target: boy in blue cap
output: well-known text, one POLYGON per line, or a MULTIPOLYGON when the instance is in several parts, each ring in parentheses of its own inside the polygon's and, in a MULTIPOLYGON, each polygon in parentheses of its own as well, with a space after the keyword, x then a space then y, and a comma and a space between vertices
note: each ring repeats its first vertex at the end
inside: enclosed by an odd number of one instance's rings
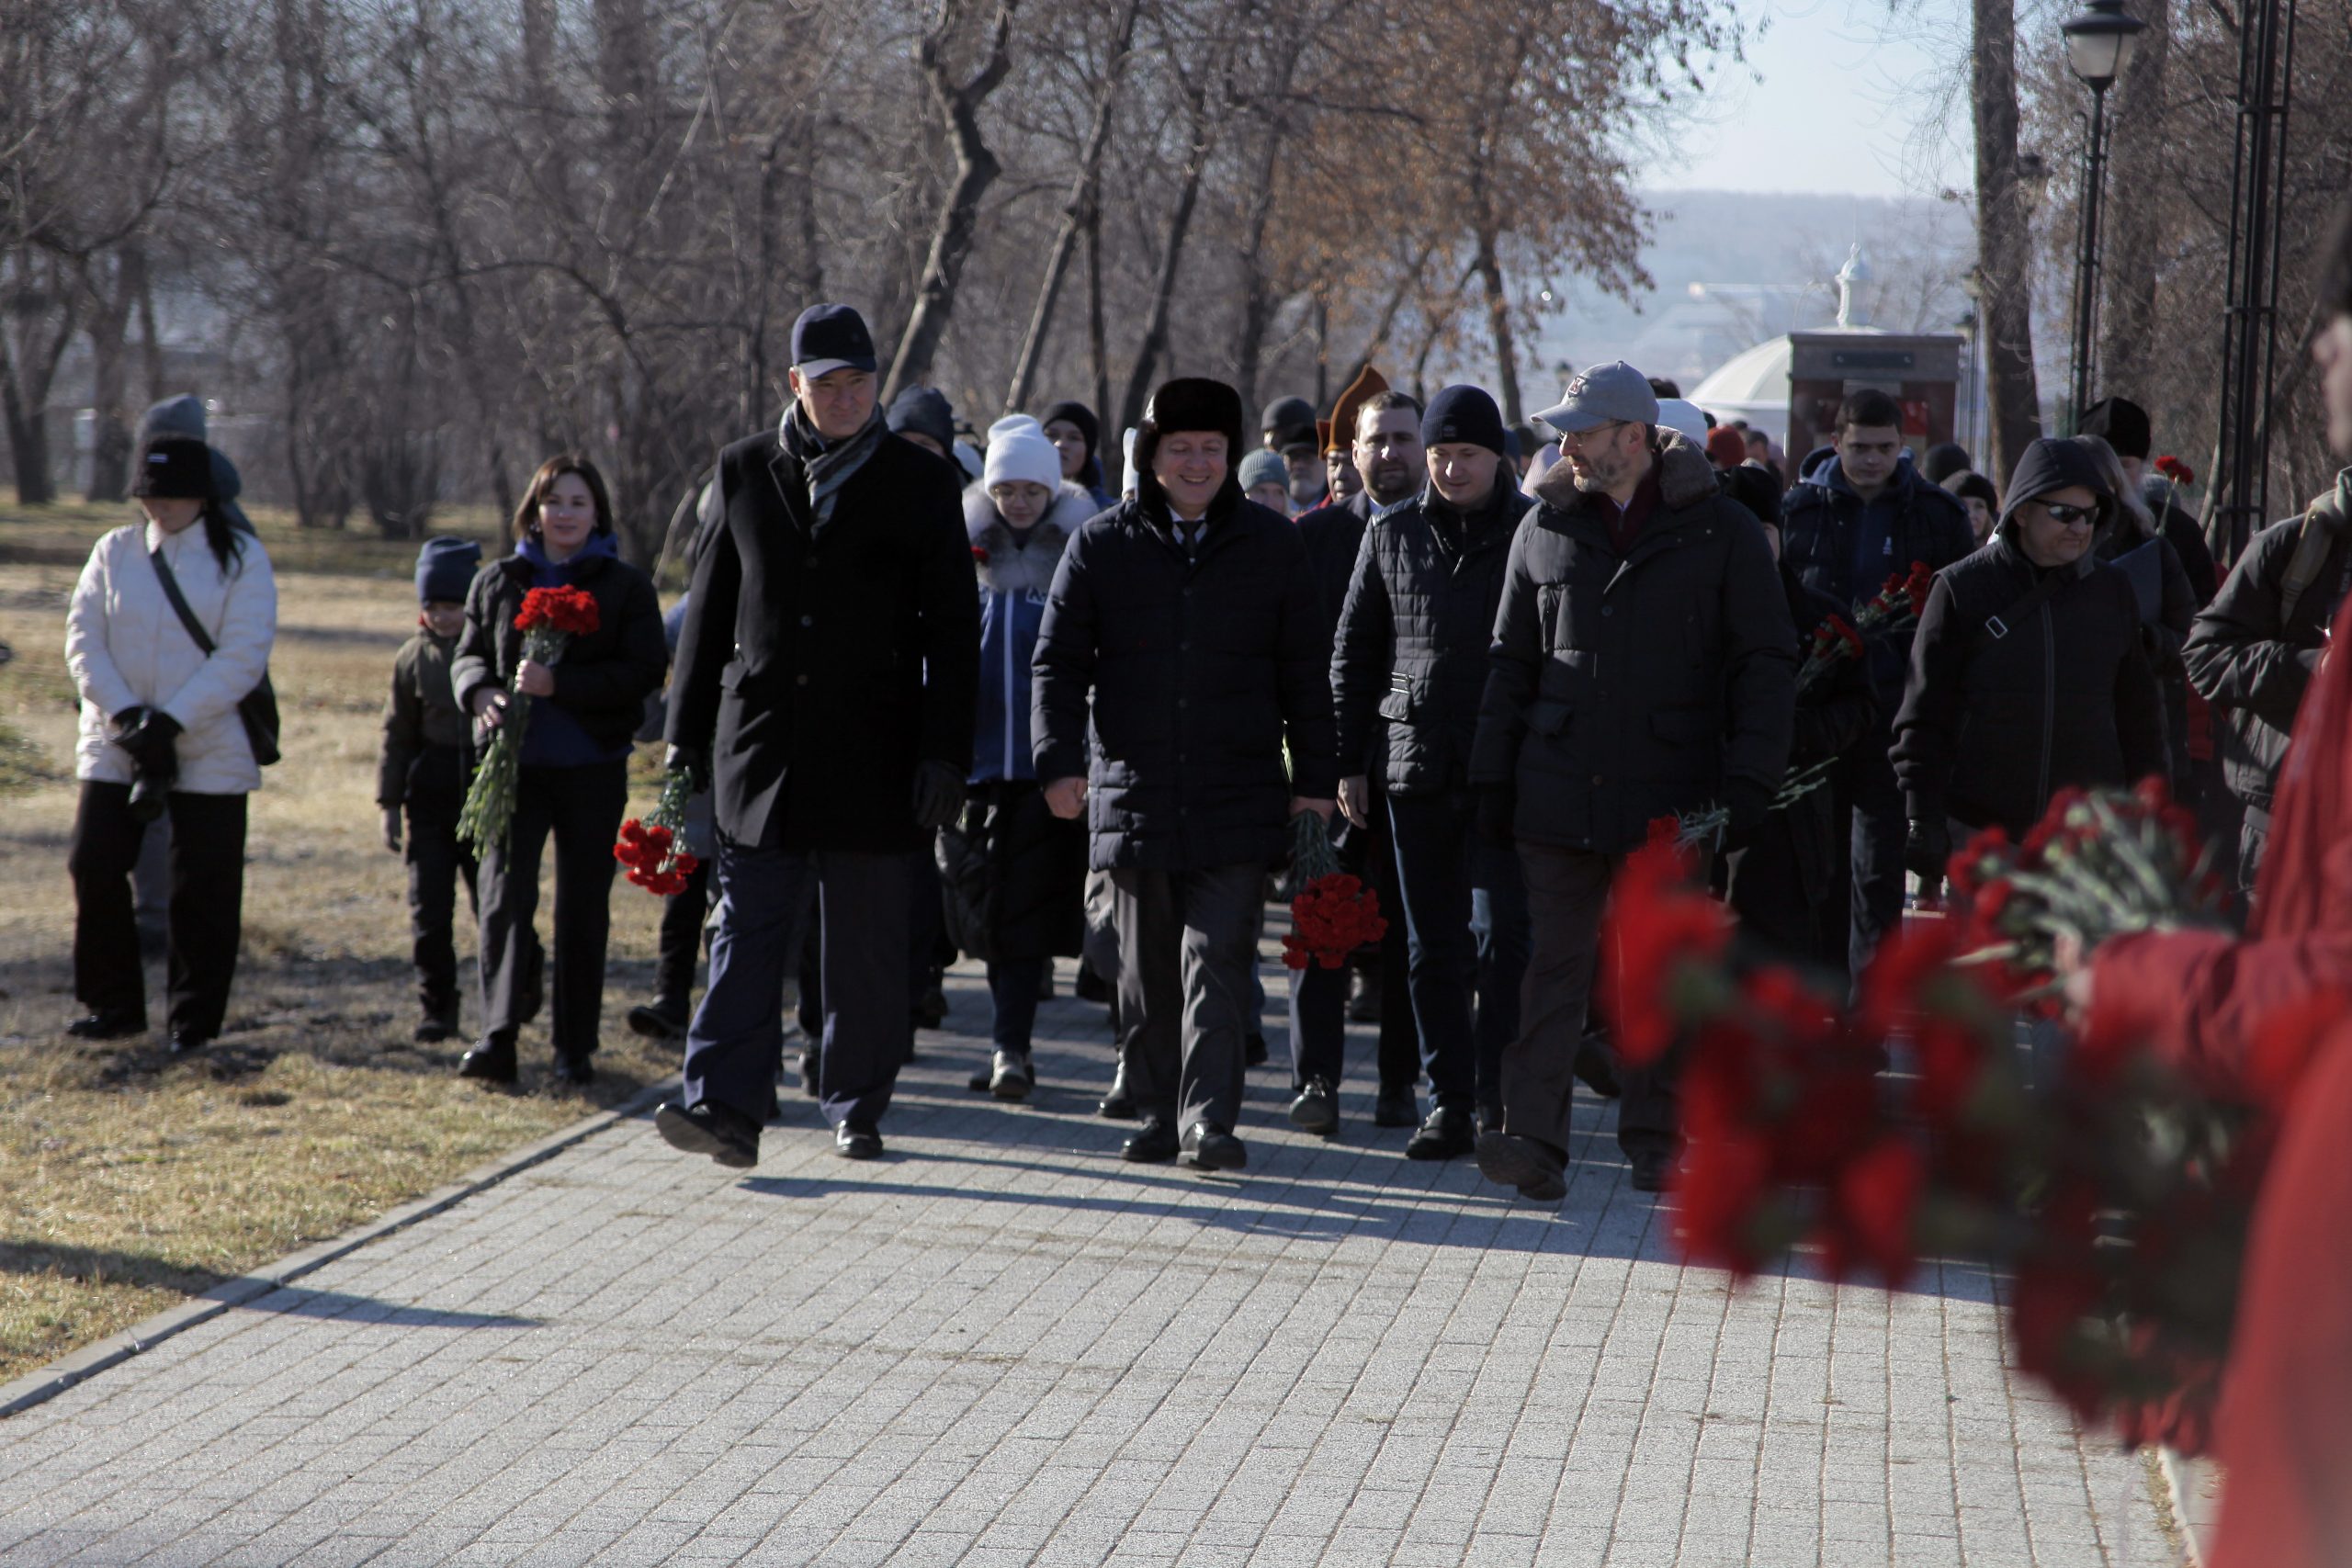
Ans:
POLYGON ((470 905, 475 894, 476 862, 455 831, 467 784, 463 747, 467 723, 453 693, 449 663, 463 623, 466 594, 481 565, 481 547, 469 540, 441 536, 424 543, 415 570, 420 629, 399 649, 383 717, 377 794, 386 849, 403 853, 402 817, 406 817, 405 859, 421 1018, 412 1036, 419 1043, 435 1043, 460 1035, 460 1010, 452 927, 457 882, 462 875, 470 905))

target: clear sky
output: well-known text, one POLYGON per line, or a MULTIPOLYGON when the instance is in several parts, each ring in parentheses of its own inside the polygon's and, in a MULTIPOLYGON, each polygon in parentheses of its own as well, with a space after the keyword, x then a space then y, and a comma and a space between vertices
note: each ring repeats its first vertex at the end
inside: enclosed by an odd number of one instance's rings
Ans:
POLYGON ((1972 188, 1965 98, 1953 99, 1968 51, 1968 6, 1955 0, 1737 0, 1746 40, 1747 65, 1724 62, 1715 67, 1707 97, 1672 152, 1641 180, 1648 189, 1727 189, 1932 196, 1943 187, 1972 188))

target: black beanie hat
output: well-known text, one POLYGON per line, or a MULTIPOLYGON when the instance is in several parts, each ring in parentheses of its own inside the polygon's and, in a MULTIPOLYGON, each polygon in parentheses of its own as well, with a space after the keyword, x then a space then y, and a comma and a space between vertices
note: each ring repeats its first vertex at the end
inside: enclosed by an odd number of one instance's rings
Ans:
POLYGON ((1099 422, 1091 409, 1083 403, 1076 400, 1064 400, 1051 405, 1039 417, 1041 425, 1049 425, 1057 422, 1068 422, 1080 431, 1085 442, 1089 457, 1093 457, 1099 453, 1101 445, 1099 422))
POLYGON ((1226 383, 1203 378, 1183 378, 1164 382, 1152 393, 1137 429, 1136 466, 1148 469, 1160 435, 1176 431, 1221 433, 1227 438, 1227 462, 1237 465, 1243 453, 1244 409, 1238 390, 1226 383))
POLYGON ((943 392, 933 388, 910 385, 898 393, 886 412, 886 426, 894 434, 911 432, 928 436, 937 443, 944 454, 952 450, 956 438, 953 407, 943 392))
POLYGON ((141 446, 131 493, 139 498, 213 500, 215 496, 210 449, 204 441, 182 435, 159 435, 141 446))
POLYGON ((2085 411, 2076 434, 2102 436, 2120 457, 2147 459, 2152 446, 2152 424, 2147 412, 2135 403, 2123 398, 2112 397, 2099 400, 2085 411))
POLYGON ((1956 443, 1945 442, 1929 446, 1921 463, 1921 472, 1929 482, 1940 485, 1950 476, 1973 468, 1973 461, 1967 451, 1956 443))
POLYGON ((1479 446, 1504 457, 1509 455, 1507 434, 1498 408, 1485 389, 1465 383, 1443 387, 1430 400, 1421 421, 1420 436, 1425 448, 1442 444, 1466 444, 1479 446))
POLYGON ((435 602, 464 603, 481 561, 481 547, 475 541, 447 536, 427 539, 420 550, 415 570, 415 581, 420 604, 435 602))

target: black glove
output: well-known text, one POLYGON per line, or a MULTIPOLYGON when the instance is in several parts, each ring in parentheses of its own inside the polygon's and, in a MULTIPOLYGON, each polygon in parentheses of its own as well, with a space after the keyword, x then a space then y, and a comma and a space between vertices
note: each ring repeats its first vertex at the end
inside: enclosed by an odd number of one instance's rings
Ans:
POLYGON ((144 705, 133 705, 113 716, 113 722, 117 735, 126 734, 138 728, 145 719, 148 710, 144 705))
POLYGON ((1475 829, 1480 838, 1492 846, 1508 849, 1514 844, 1515 790, 1510 784, 1489 783, 1476 785, 1475 829))
POLYGON ((176 773, 175 741, 183 728, 162 710, 145 710, 138 723, 117 736, 116 744, 130 754, 141 771, 166 777, 176 773))
POLYGON ((1905 866, 1930 886, 1939 885, 1944 878, 1951 853, 1951 835, 1947 818, 1937 815, 1911 818, 1904 856, 1905 866))
POLYGON ((665 772, 684 772, 687 776, 691 792, 696 794, 707 793, 711 786, 711 774, 708 756, 699 748, 672 744, 667 750, 664 761, 665 772))
POLYGON ((1751 842, 1770 814, 1775 791, 1751 779, 1736 777, 1726 781, 1724 798, 1728 817, 1724 842, 1727 851, 1744 849, 1751 842))
POLYGON ((927 760, 918 764, 913 784, 913 813, 918 827, 931 832, 953 823, 962 806, 966 791, 965 780, 957 770, 944 762, 927 760))

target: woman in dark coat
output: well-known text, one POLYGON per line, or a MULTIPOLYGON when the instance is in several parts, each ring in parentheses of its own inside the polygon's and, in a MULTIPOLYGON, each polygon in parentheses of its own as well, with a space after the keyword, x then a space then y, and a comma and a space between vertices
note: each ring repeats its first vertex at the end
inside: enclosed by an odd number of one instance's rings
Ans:
POLYGON ((1940 878, 1951 851, 1953 824, 1969 830, 1995 825, 2021 839, 2064 787, 2120 786, 2166 769, 2160 698, 2141 639, 2138 599, 2124 574, 2095 558, 2093 544, 2115 509, 2090 453, 2072 441, 2044 438, 2027 449, 2013 477, 2002 519, 1985 547, 1937 573, 1922 615, 1894 737, 1894 760, 1911 818, 1905 863, 1924 878, 1940 878))
POLYGON ((604 986, 615 840, 627 807, 627 764, 646 697, 662 681, 667 661, 658 595, 645 574, 619 558, 606 488, 594 465, 568 454, 549 459, 537 472, 514 515, 515 553, 484 567, 472 582, 450 677, 458 705, 474 717, 477 748, 504 720, 510 682, 530 696, 511 823, 504 841, 483 847, 478 878, 483 1035, 459 1064, 460 1075, 494 1083, 514 1082, 518 1028, 536 1012, 533 926, 541 854, 551 833, 556 852, 551 1030, 557 1079, 578 1086, 592 1081, 604 986), (526 658, 514 618, 531 588, 573 586, 593 594, 600 615, 597 630, 572 637, 552 667, 526 658))
POLYGON ((1031 663, 1050 588, 1067 541, 1099 509, 1084 486, 1064 477, 1066 467, 1051 440, 1031 431, 1015 431, 989 442, 983 478, 965 491, 965 512, 978 583, 980 668, 973 770, 962 831, 943 833, 940 857, 944 888, 961 945, 984 961, 994 1012, 992 1060, 969 1083, 1005 1100, 1023 1100, 1035 1084, 1030 1044, 1037 1003, 1053 958, 1080 953, 1087 835, 1080 822, 1057 818, 1046 805, 1032 755, 1031 663))

